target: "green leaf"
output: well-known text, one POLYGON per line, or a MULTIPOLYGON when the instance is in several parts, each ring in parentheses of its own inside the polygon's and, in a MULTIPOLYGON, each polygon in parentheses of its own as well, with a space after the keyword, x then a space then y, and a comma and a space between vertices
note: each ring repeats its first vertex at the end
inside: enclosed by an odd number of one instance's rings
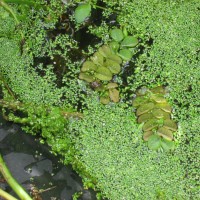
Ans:
POLYGON ((104 81, 108 81, 112 79, 112 74, 108 68, 101 66, 103 67, 99 67, 96 72, 95 74, 96 75, 94 76, 100 80, 104 81))
POLYGON ((124 36, 122 30, 120 29, 113 29, 110 31, 110 35, 115 41, 120 42, 122 39, 123 41, 124 36))
POLYGON ((91 61, 85 61, 83 64, 82 68, 81 69, 82 72, 92 71, 96 71, 97 70, 97 66, 91 61))
POLYGON ((107 45, 103 45, 103 46, 99 48, 98 52, 104 57, 108 57, 108 56, 112 55, 112 51, 110 47, 107 45))
POLYGON ((105 63, 105 66, 114 74, 118 74, 119 73, 121 69, 120 64, 119 64, 116 62, 112 60, 108 59, 107 59, 105 63))
POLYGON ((161 144, 161 138, 157 135, 151 135, 148 140, 148 145, 149 149, 154 150, 158 150, 156 149, 160 148, 161 144))
POLYGON ((118 90, 114 88, 115 89, 109 89, 109 95, 111 100, 116 103, 117 102, 119 102, 119 91, 118 90))
POLYGON ((81 23, 85 21, 86 18, 90 16, 91 12, 91 5, 89 4, 82 4, 78 6, 75 10, 75 19, 77 23, 81 23))
POLYGON ((174 142, 173 141, 169 141, 164 139, 161 140, 161 145, 164 150, 166 151, 173 150, 175 146, 174 147, 174 142))
POLYGON ((88 82, 92 82, 96 79, 94 77, 85 73, 81 72, 79 75, 79 79, 80 79, 84 80, 88 82))
POLYGON ((167 140, 172 141, 173 139, 173 135, 171 131, 163 127, 159 128, 157 131, 158 135, 166 139, 167 140))
POLYGON ((129 36, 125 37, 121 44, 122 47, 135 47, 138 43, 138 39, 133 36, 129 36))
POLYGON ((118 54, 123 60, 127 61, 131 60, 131 59, 133 55, 131 51, 127 49, 124 49, 120 50, 118 54))
POLYGON ((91 58, 91 60, 95 63, 93 64, 99 65, 103 65, 104 59, 104 57, 98 52, 94 53, 94 54, 91 58))
POLYGON ((116 53, 118 50, 120 46, 118 42, 114 41, 113 41, 109 43, 109 45, 113 52, 116 53))

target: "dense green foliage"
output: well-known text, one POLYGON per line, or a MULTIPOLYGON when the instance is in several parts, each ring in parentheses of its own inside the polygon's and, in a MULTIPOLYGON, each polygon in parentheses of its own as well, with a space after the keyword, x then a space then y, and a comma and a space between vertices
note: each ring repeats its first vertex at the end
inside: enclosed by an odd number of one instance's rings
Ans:
POLYGON ((2 84, 3 97, 0 101, 5 117, 10 120, 23 124, 26 131, 34 134, 39 133, 42 138, 41 142, 46 141, 52 148, 52 152, 61 154, 65 163, 71 163, 73 167, 83 178, 85 186, 100 190, 103 196, 113 200, 120 199, 134 199, 187 200, 200 198, 199 187, 199 156, 200 142, 199 129, 200 81, 199 58, 200 31, 199 4, 198 0, 159 1, 155 0, 133 0, 113 1, 105 0, 101 2, 91 1, 92 8, 90 17, 82 23, 76 24, 75 17, 73 12, 82 0, 72 1, 36 1, 41 7, 36 9, 26 5, 10 5, 21 24, 16 23, 11 14, 0 6, 0 80, 2 84), (113 77, 114 82, 118 84, 122 99, 116 104, 101 105, 98 94, 90 88, 88 83, 78 78, 81 70, 82 64, 104 44, 109 44, 110 29, 120 28, 125 31, 124 26, 130 34, 139 38, 139 43, 130 62, 123 64, 121 72, 113 77), (175 146, 174 151, 164 152, 160 149, 159 151, 151 151, 143 140, 142 125, 138 125, 132 104, 137 88, 144 86, 151 88, 160 85, 166 86, 169 92, 166 97, 172 107, 172 119, 178 123, 178 132, 174 134, 175 146), (99 10, 98 6, 105 7, 99 10))

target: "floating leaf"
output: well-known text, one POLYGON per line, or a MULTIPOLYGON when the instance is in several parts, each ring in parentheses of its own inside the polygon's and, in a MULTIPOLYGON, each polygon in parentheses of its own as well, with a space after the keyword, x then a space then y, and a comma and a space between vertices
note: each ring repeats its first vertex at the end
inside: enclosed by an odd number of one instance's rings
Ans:
POLYGON ((147 121, 146 121, 144 125, 143 126, 143 131, 148 131, 153 130, 153 129, 158 127, 158 121, 155 119, 151 119, 147 121))
POLYGON ((163 127, 173 131, 176 131, 178 127, 177 128, 177 124, 173 121, 174 120, 168 119, 164 121, 163 127))
POLYGON ((91 58, 91 60, 95 63, 93 64, 99 65, 103 65, 104 59, 104 57, 98 52, 94 53, 94 54, 91 58))
POLYGON ((138 117, 138 123, 142 123, 147 121, 153 118, 153 115, 150 113, 146 113, 141 115, 138 117))
POLYGON ((106 103, 107 105, 110 101, 109 97, 100 97, 100 101, 101 103, 106 105, 106 103))
POLYGON ((108 68, 101 66, 102 67, 98 67, 97 71, 96 69, 95 77, 99 79, 100 80, 104 81, 108 81, 112 79, 112 74, 108 68))
POLYGON ((160 94, 156 95, 152 95, 151 98, 152 99, 156 102, 159 103, 167 103, 166 99, 162 96, 164 95, 158 95, 160 94))
POLYGON ((99 48, 98 52, 104 57, 107 57, 113 54, 111 48, 107 45, 103 45, 103 46, 99 48))
POLYGON ((147 112, 154 108, 155 104, 154 106, 154 103, 150 102, 151 103, 147 103, 143 105, 142 105, 137 109, 136 114, 138 116, 147 112))
POLYGON ((150 91, 155 94, 165 94, 165 91, 163 87, 161 86, 157 86, 159 87, 152 88, 150 91))
POLYGON ((114 88, 115 89, 109 89, 109 95, 111 100, 116 103, 117 102, 119 102, 119 91, 118 90, 114 88))
POLYGON ((91 12, 91 5, 89 4, 82 4, 78 6, 75 10, 75 19, 77 23, 81 23, 85 21, 86 18, 90 16, 91 12))
POLYGON ((172 139, 173 141, 173 135, 171 131, 163 127, 162 127, 158 129, 157 132, 158 135, 161 136, 167 140, 171 141, 172 139))
POLYGON ((123 41, 124 36, 122 30, 120 29, 113 29, 110 31, 110 35, 115 41, 120 42, 122 39, 123 41))
POLYGON ((125 37, 121 44, 122 47, 135 47, 138 43, 138 39, 136 37, 132 36, 128 36, 126 37, 125 37))
POLYGON ((173 141, 169 141, 164 139, 161 140, 161 145, 164 150, 166 151, 173 150, 175 146, 173 141))
POLYGON ((157 108, 153 109, 152 112, 153 116, 159 119, 164 118, 165 119, 169 119, 170 118, 170 114, 168 113, 167 113, 161 109, 157 108))
POLYGON ((112 60, 108 59, 105 61, 105 66, 114 74, 118 74, 119 73, 121 69, 120 64, 119 64, 116 62, 112 60))
POLYGON ((156 150, 160 148, 161 144, 161 138, 157 135, 151 135, 148 140, 148 145, 149 149, 154 150, 156 150))
POLYGON ((82 71, 79 75, 79 79, 80 79, 84 80, 88 82, 92 82, 96 79, 94 77, 85 73, 82 73, 82 71))
POLYGON ((147 94, 148 90, 146 87, 143 87, 141 88, 136 91, 136 95, 139 96, 143 96, 147 94))
POLYGON ((118 50, 120 46, 118 42, 114 41, 113 41, 109 43, 110 48, 112 49, 113 53, 117 53, 118 50))
POLYGON ((155 107, 155 108, 159 108, 166 112, 171 113, 172 109, 170 105, 166 102, 167 103, 157 103, 155 107))
POLYGON ((153 131, 148 131, 144 132, 144 133, 143 137, 144 141, 148 141, 151 135, 153 135, 153 131))
POLYGON ((112 54, 108 56, 109 59, 118 63, 119 64, 123 63, 122 62, 122 59, 118 56, 114 54, 112 54))
POLYGON ((108 83, 106 87, 108 88, 106 89, 111 89, 119 87, 118 86, 118 84, 116 83, 108 83))
POLYGON ((137 107, 144 104, 148 102, 149 99, 142 96, 143 97, 139 96, 137 97, 133 100, 132 106, 133 105, 135 107, 137 107))
POLYGON ((131 60, 131 59, 133 55, 133 53, 128 49, 124 49, 120 50, 118 54, 123 60, 127 61, 131 60))
POLYGON ((81 69, 82 72, 92 71, 96 71, 97 70, 97 66, 92 62, 90 61, 85 61, 83 64, 82 68, 81 69))

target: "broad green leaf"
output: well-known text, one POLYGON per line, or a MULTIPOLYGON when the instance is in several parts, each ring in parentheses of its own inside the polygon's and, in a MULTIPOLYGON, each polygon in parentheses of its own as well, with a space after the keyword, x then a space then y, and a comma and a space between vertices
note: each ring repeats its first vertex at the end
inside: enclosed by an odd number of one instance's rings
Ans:
POLYGON ((122 47, 135 47, 138 43, 138 39, 136 37, 132 36, 128 36, 126 37, 125 37, 121 44, 122 47))
POLYGON ((169 119, 170 118, 170 114, 166 112, 159 108, 156 108, 152 110, 152 112, 153 116, 159 119, 164 118, 165 119, 169 119))
POLYGON ((96 71, 97 70, 97 66, 91 61, 85 61, 82 66, 81 71, 83 72, 92 71, 96 71))
POLYGON ((173 141, 169 141, 164 139, 161 140, 161 145, 164 150, 166 151, 173 150, 175 146, 173 141))
POLYGON ((133 53, 128 49, 124 49, 120 50, 118 54, 123 60, 127 61, 131 60, 131 59, 133 55, 133 53))
POLYGON ((156 95, 152 95, 151 98, 152 99, 156 102, 159 103, 167 103, 167 102, 163 95, 157 94, 156 95))
POLYGON ((107 89, 111 89, 119 87, 118 86, 118 84, 116 83, 108 83, 106 86, 107 89))
POLYGON ((142 123, 147 121, 153 118, 153 115, 150 113, 145 113, 141 115, 138 117, 138 123, 142 123))
POLYGON ((79 79, 80 79, 84 80, 88 82, 92 82, 96 79, 94 77, 85 73, 81 72, 79 75, 79 79))
POLYGON ((163 127, 162 127, 157 130, 157 134, 167 140, 172 141, 173 139, 173 135, 171 131, 163 127))
POLYGON ((99 79, 100 80, 104 81, 108 81, 112 79, 112 74, 108 68, 101 66, 100 68, 99 66, 95 74, 95 77, 99 79))
POLYGON ((143 137, 144 141, 148 141, 151 135, 152 136, 153 135, 153 131, 148 131, 144 132, 144 133, 143 137))
POLYGON ((163 87, 161 86, 157 86, 159 87, 152 88, 150 91, 155 94, 165 94, 165 91, 163 87))
POLYGON ((123 30, 119 29, 115 28, 117 29, 113 29, 110 31, 110 35, 115 41, 120 42, 122 39, 123 41, 124 36, 122 31, 123 30))
POLYGON ((161 144, 161 140, 160 136, 156 135, 151 135, 148 140, 148 145, 149 149, 154 150, 156 150, 160 148, 161 144))
POLYGON ((98 52, 97 52, 93 54, 94 55, 89 58, 94 62, 94 64, 99 65, 103 65, 104 59, 104 57, 98 52))
POLYGON ((75 10, 75 14, 74 14, 76 22, 79 23, 80 23, 84 22, 86 18, 90 16, 91 12, 91 5, 89 4, 82 4, 78 6, 75 10))
POLYGON ((116 103, 117 102, 119 102, 119 91, 118 90, 114 88, 115 89, 109 89, 109 95, 111 100, 116 103))
POLYGON ((177 125, 174 121, 170 119, 168 119, 164 120, 163 128, 164 127, 170 130, 175 131, 176 131, 178 127, 177 126, 177 125))
POLYGON ((147 103, 142 105, 137 109, 136 114, 138 116, 142 114, 146 113, 154 108, 155 104, 151 102, 149 103, 147 103))
POLYGON ((116 53, 118 50, 120 46, 118 42, 114 41, 113 41, 109 43, 110 48, 112 49, 113 53, 116 53))
POLYGON ((144 125, 143 126, 143 131, 149 131, 154 129, 158 127, 158 121, 155 119, 151 119, 147 121, 146 121, 144 125))
POLYGON ((135 107, 137 107, 146 103, 147 103, 149 99, 142 96, 137 96, 133 101, 132 105, 135 107))
POLYGON ((107 105, 110 101, 109 97, 106 97, 102 96, 101 98, 100 96, 100 101, 101 103, 106 105, 106 103, 107 105))
POLYGON ((99 48, 98 52, 104 57, 107 57, 111 55, 112 53, 112 52, 111 48, 107 45, 103 45, 103 46, 99 48))
POLYGON ((123 63, 122 62, 122 59, 118 56, 116 54, 112 54, 108 56, 109 59, 114 61, 118 63, 119 64, 123 63))
POLYGON ((106 67, 114 74, 118 74, 119 73, 121 69, 120 64, 119 64, 116 62, 112 60, 108 59, 106 59, 105 64, 106 67))

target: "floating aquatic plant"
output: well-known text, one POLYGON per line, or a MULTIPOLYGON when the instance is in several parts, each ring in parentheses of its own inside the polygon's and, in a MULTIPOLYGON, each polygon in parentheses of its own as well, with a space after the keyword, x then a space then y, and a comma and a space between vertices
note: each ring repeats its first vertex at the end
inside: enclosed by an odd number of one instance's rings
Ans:
POLYGON ((126 34, 120 29, 115 28, 110 31, 110 35, 112 40, 109 44, 105 44, 98 49, 94 54, 83 63, 79 77, 80 79, 84 80, 92 85, 99 85, 92 88, 96 90, 101 92, 100 96, 100 101, 104 104, 111 102, 109 101, 118 102, 119 100, 119 92, 117 89, 118 85, 112 82, 108 83, 110 81, 112 81, 114 75, 119 74, 121 70, 123 61, 128 61, 132 58, 133 54, 132 48, 138 44, 138 39, 133 36, 129 36, 126 34))
POLYGON ((161 86, 149 90, 146 88, 142 88, 137 91, 137 96, 133 101, 133 105, 136 109, 137 108, 136 112, 138 123, 144 123, 143 128, 144 133, 143 137, 144 141, 148 141, 148 147, 153 150, 156 150, 162 147, 164 150, 168 150, 173 149, 174 145, 174 141, 173 143, 174 137, 173 135, 175 131, 176 133, 177 128, 177 124, 171 119, 171 115, 172 109, 165 97, 166 92, 164 88, 161 86))

